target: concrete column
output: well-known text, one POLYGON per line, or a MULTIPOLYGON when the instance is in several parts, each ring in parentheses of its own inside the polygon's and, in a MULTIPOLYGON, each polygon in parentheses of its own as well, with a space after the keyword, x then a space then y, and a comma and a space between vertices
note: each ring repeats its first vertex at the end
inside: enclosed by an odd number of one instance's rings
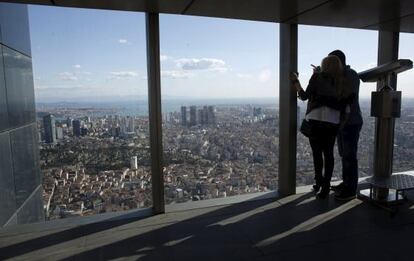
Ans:
POLYGON ((159 28, 159 15, 156 13, 146 13, 146 26, 147 60, 148 86, 149 116, 150 140, 151 159, 152 181, 152 192, 153 208, 154 214, 165 213, 164 192, 163 163, 162 128, 161 99, 160 61, 159 28))
POLYGON ((295 24, 280 24, 280 72, 279 87, 280 87, 279 102, 279 180, 278 184, 279 188, 279 196, 285 196, 297 193, 296 192, 296 157, 297 135, 297 98, 296 93, 291 87, 289 76, 290 72, 297 72, 297 57, 298 26, 295 24))

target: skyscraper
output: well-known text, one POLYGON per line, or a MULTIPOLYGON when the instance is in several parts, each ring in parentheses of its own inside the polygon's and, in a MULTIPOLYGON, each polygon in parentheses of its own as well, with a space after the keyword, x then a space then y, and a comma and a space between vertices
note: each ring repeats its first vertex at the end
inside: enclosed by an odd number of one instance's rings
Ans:
POLYGON ((43 121, 45 138, 45 142, 48 143, 55 143, 56 141, 56 132, 55 121, 54 116, 49 114, 43 117, 43 121))
POLYGON ((80 127, 80 132, 81 136, 86 136, 88 133, 88 129, 86 127, 82 127, 81 129, 80 127))
POLYGON ((135 121, 134 117, 127 117, 128 121, 127 122, 127 131, 130 132, 134 132, 135 130, 135 121))
POLYGON ((262 108, 260 107, 253 107, 253 115, 254 117, 258 117, 262 115, 262 108))
POLYGON ((203 111, 202 118, 203 116, 202 120, 204 124, 209 124, 208 113, 208 106, 204 106, 203 109, 203 111))
POLYGON ((198 109, 198 117, 199 123, 200 125, 204 125, 206 122, 204 120, 204 110, 202 109, 198 109))
POLYGON ((123 116, 120 120, 120 126, 122 135, 126 135, 125 134, 127 131, 127 119, 124 117, 123 116))
POLYGON ((216 119, 215 114, 214 106, 208 106, 207 121, 208 124, 214 124, 216 123, 216 119))
POLYGON ((137 156, 132 156, 130 160, 130 168, 133 170, 137 170, 138 168, 138 160, 137 156))
POLYGON ((73 135, 79 137, 81 134, 81 124, 80 120, 74 120, 72 121, 73 129, 73 135))
POLYGON ((183 126, 187 126, 187 108, 186 106, 182 106, 181 109, 181 125, 183 126))
POLYGON ((190 106, 190 126, 195 126, 197 124, 196 117, 196 106, 190 106))
POLYGON ((73 120, 69 117, 67 117, 66 122, 67 127, 70 128, 72 126, 72 122, 73 120))
POLYGON ((63 128, 59 126, 57 126, 56 129, 56 139, 59 140, 63 139, 63 128))

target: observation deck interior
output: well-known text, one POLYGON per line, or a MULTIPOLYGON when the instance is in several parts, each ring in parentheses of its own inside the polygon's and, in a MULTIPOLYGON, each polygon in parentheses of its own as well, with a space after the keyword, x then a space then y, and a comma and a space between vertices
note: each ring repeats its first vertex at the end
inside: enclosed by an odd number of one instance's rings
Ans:
MULTIPOLYGON (((162 191, 153 199, 160 204, 154 212, 141 210, 143 217, 133 212, 90 218, 86 217, 5 227, 0 230, 0 260, 98 260, 251 260, 413 260, 411 255, 412 239, 414 232, 414 192, 407 193, 408 201, 399 207, 399 211, 395 216, 366 202, 356 199, 343 203, 334 200, 332 195, 327 201, 316 200, 311 192, 302 193, 296 189, 297 194, 276 198, 265 198, 215 206, 205 206, 195 209, 182 209, 155 216, 164 211, 162 191)), ((414 1, 406 0, 391 1, 369 0, 358 1, 326 0, 269 1, 265 0, 167 0, 152 1, 140 0, 135 1, 121 0, 97 1, 37 0, 33 1, 17 0, 8 2, 86 8, 91 8, 148 12, 149 40, 158 40, 158 18, 153 14, 164 13, 265 21, 285 24, 281 33, 284 48, 280 53, 287 53, 282 62, 280 83, 285 87, 289 85, 288 74, 297 64, 297 28, 286 26, 301 24, 377 30, 384 32, 403 32, 414 33, 414 1)), ((289 188, 283 194, 293 194, 295 179, 288 174, 295 174, 295 152, 293 148, 286 157, 290 163, 282 157, 280 161, 285 165, 281 172, 286 181, 281 187, 289 188)), ((288 100, 296 100, 290 89, 284 88, 281 108, 286 115, 280 126, 289 127, 296 119, 296 104, 288 100)), ((159 53, 155 45, 148 44, 149 48, 150 88, 155 89, 160 87, 155 80, 159 79, 159 53)), ((394 36, 384 36, 381 52, 384 62, 394 55, 387 46, 399 45, 394 36)), ((292 129, 283 134, 284 145, 294 148, 296 144, 288 142, 297 135, 292 129)), ((159 110, 160 95, 154 91, 150 105, 159 110)), ((154 112, 150 120, 159 124, 159 118, 154 112)), ((163 188, 162 178, 157 188, 163 188)))

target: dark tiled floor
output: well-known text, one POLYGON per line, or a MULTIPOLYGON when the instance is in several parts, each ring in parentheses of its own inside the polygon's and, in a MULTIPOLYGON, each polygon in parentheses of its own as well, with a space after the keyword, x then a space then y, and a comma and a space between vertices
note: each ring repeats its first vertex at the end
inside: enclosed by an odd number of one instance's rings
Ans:
POLYGON ((12 229, 0 230, 0 259, 55 260, 375 260, 414 260, 414 256, 410 256, 414 233, 414 209, 411 202, 401 206, 398 214, 394 216, 385 211, 357 199, 341 204, 331 198, 325 201, 315 200, 312 194, 301 194, 278 200, 261 200, 231 205, 176 212, 140 219, 128 219, 89 225, 72 225, 65 228, 54 227, 43 230, 40 224, 26 229, 22 228, 17 232, 12 229))

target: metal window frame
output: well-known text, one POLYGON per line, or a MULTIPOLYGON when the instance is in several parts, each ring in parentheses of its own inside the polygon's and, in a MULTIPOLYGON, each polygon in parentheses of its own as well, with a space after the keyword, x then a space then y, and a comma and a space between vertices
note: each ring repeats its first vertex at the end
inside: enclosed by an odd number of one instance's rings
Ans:
POLYGON ((296 163, 297 141, 297 100, 296 91, 291 88, 291 84, 289 74, 297 71, 298 55, 298 24, 286 24, 280 23, 280 40, 279 54, 280 52, 279 69, 280 73, 279 78, 279 86, 280 90, 279 99, 279 174, 278 188, 279 196, 284 196, 296 194, 296 163))
POLYGON ((164 190, 163 161, 162 128, 161 94, 160 61, 160 51, 159 18, 159 13, 146 13, 146 41, 147 57, 148 91, 149 120, 150 140, 151 168, 153 214, 158 214, 165 213, 164 190))

